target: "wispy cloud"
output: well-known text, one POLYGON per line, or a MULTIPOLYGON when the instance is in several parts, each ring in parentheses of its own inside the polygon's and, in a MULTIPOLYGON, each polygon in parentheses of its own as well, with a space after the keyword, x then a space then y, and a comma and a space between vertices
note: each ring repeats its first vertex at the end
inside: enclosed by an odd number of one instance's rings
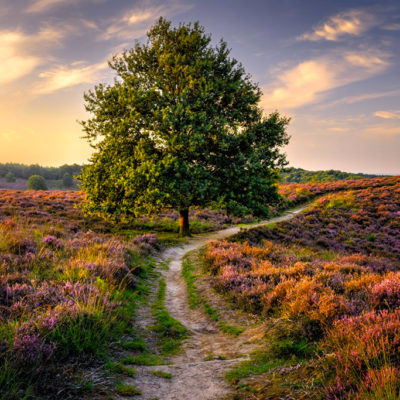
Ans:
POLYGON ((313 30, 302 35, 297 38, 299 40, 305 40, 318 41, 320 40, 335 41, 339 40, 349 35, 358 36, 366 31, 376 24, 376 20, 374 16, 362 10, 349 10, 351 11, 344 12, 331 17, 326 21, 313 28, 313 30))
POLYGON ((28 56, 19 51, 19 48, 26 38, 21 34, 17 32, 0 32, 0 85, 12 82, 17 79, 30 73, 41 61, 36 56, 28 56))
POLYGON ((62 5, 70 6, 72 4, 77 4, 82 3, 86 1, 98 2, 102 2, 104 0, 34 0, 25 10, 26 13, 41 13, 46 12, 57 6, 62 5))
POLYGON ((144 35, 152 23, 159 17, 171 17, 189 10, 194 6, 188 2, 184 3, 178 0, 173 0, 171 1, 166 1, 156 4, 150 1, 143 1, 138 5, 130 9, 118 18, 113 18, 106 30, 101 36, 101 39, 109 40, 110 39, 116 39, 131 40, 144 35))
POLYGON ((382 110, 380 111, 376 111, 373 115, 377 117, 385 119, 389 119, 400 120, 400 110, 382 110))
POLYGON ((301 62, 297 66, 284 70, 277 74, 276 78, 277 84, 269 85, 263 88, 264 94, 262 101, 263 107, 267 109, 279 108, 284 109, 291 109, 315 102, 321 98, 324 92, 344 85, 371 77, 383 71, 390 65, 387 59, 389 55, 377 50, 370 49, 365 51, 349 52, 343 54, 337 53, 333 53, 322 57, 301 62))
POLYGON ((100 78, 104 73, 104 71, 108 66, 107 62, 103 62, 91 65, 85 65, 82 61, 72 62, 69 66, 59 65, 47 71, 40 73, 39 76, 41 80, 34 89, 34 93, 39 94, 48 94, 63 89, 85 83, 92 83, 100 78))
POLYGON ((393 24, 388 24, 383 26, 382 29, 390 31, 395 31, 400 30, 400 23, 391 23, 393 24))
POLYGON ((392 137, 396 136, 400 136, 400 128, 397 124, 397 126, 391 126, 375 124, 367 127, 361 132, 362 135, 383 136, 390 136, 392 137))
POLYGON ((400 94, 400 89, 395 89, 397 90, 391 90, 383 92, 379 92, 362 94, 357 96, 349 96, 335 100, 324 105, 326 107, 334 106, 335 105, 344 103, 345 104, 352 104, 363 101, 368 100, 372 100, 381 98, 386 97, 395 96, 399 96, 400 94))
POLYGON ((42 64, 44 60, 40 56, 40 50, 50 45, 58 44, 63 35, 61 31, 48 26, 44 26, 35 34, 28 35, 20 31, 0 31, 0 85, 9 83, 18 79, 32 72, 38 65, 42 64))

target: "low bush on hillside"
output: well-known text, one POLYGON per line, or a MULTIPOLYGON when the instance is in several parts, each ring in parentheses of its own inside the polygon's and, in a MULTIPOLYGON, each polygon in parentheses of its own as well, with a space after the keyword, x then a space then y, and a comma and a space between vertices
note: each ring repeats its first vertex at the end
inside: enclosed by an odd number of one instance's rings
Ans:
POLYGON ((75 192, 59 194, 39 192, 12 193, 2 192, 2 205, 0 209, 0 399, 21 399, 26 397, 55 396, 61 385, 65 384, 75 366, 107 353, 108 344, 130 330, 129 324, 136 298, 141 289, 140 283, 148 268, 142 257, 159 250, 161 245, 153 233, 125 240, 101 232, 103 227, 98 221, 82 220, 80 212, 72 207, 79 196, 75 192))
POLYGON ((323 382, 324 388, 319 391, 320 398, 335 400, 344 399, 398 399, 400 394, 400 358, 397 353, 400 340, 400 178, 392 179, 389 185, 374 185, 370 188, 330 194, 319 199, 303 214, 270 228, 265 227, 239 233, 232 241, 209 242, 204 253, 204 264, 214 279, 215 288, 228 296, 234 304, 244 310, 264 316, 269 326, 268 339, 270 354, 281 359, 296 357, 301 359, 322 358, 329 367, 323 382))

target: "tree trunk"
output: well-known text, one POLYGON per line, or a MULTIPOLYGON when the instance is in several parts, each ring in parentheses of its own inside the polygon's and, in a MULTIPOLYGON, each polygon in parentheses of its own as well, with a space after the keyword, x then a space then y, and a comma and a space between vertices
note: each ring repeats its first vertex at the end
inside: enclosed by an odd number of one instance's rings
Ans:
POLYGON ((189 226, 189 210, 187 209, 183 210, 181 210, 179 211, 180 215, 179 220, 179 235, 182 237, 191 236, 189 226))

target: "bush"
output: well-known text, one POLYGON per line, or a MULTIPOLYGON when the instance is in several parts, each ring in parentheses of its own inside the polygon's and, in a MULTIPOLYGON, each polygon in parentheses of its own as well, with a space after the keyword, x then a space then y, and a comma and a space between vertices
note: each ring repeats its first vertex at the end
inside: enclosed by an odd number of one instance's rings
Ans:
POLYGON ((42 176, 38 175, 34 175, 30 176, 27 182, 27 189, 36 190, 48 190, 47 184, 45 180, 42 176))
POLYGON ((66 187, 71 187, 73 184, 73 179, 70 173, 66 172, 63 176, 63 186, 66 187))
POLYGON ((15 176, 14 175, 12 172, 8 172, 5 176, 7 182, 15 182, 16 180, 15 176))

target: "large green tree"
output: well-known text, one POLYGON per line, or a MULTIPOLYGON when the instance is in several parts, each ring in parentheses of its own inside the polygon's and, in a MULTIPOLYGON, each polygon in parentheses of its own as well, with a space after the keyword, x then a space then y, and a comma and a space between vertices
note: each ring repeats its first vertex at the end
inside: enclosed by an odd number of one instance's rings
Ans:
POLYGON ((259 105, 261 91, 237 61, 229 55, 230 51, 223 40, 213 47, 211 38, 198 23, 172 26, 170 22, 161 18, 147 33, 147 41, 113 57, 109 64, 117 75, 112 85, 100 84, 84 95, 86 108, 91 117, 82 123, 85 136, 95 150, 88 165, 81 175, 82 188, 86 193, 85 210, 90 213, 113 219, 155 212, 164 207, 173 207, 180 211, 180 235, 189 235, 188 209, 192 206, 221 206, 231 213, 251 213, 262 215, 268 214, 268 205, 279 199, 276 190, 277 169, 286 164, 285 157, 279 149, 289 141, 286 129, 289 120, 275 112, 265 117, 259 105))

